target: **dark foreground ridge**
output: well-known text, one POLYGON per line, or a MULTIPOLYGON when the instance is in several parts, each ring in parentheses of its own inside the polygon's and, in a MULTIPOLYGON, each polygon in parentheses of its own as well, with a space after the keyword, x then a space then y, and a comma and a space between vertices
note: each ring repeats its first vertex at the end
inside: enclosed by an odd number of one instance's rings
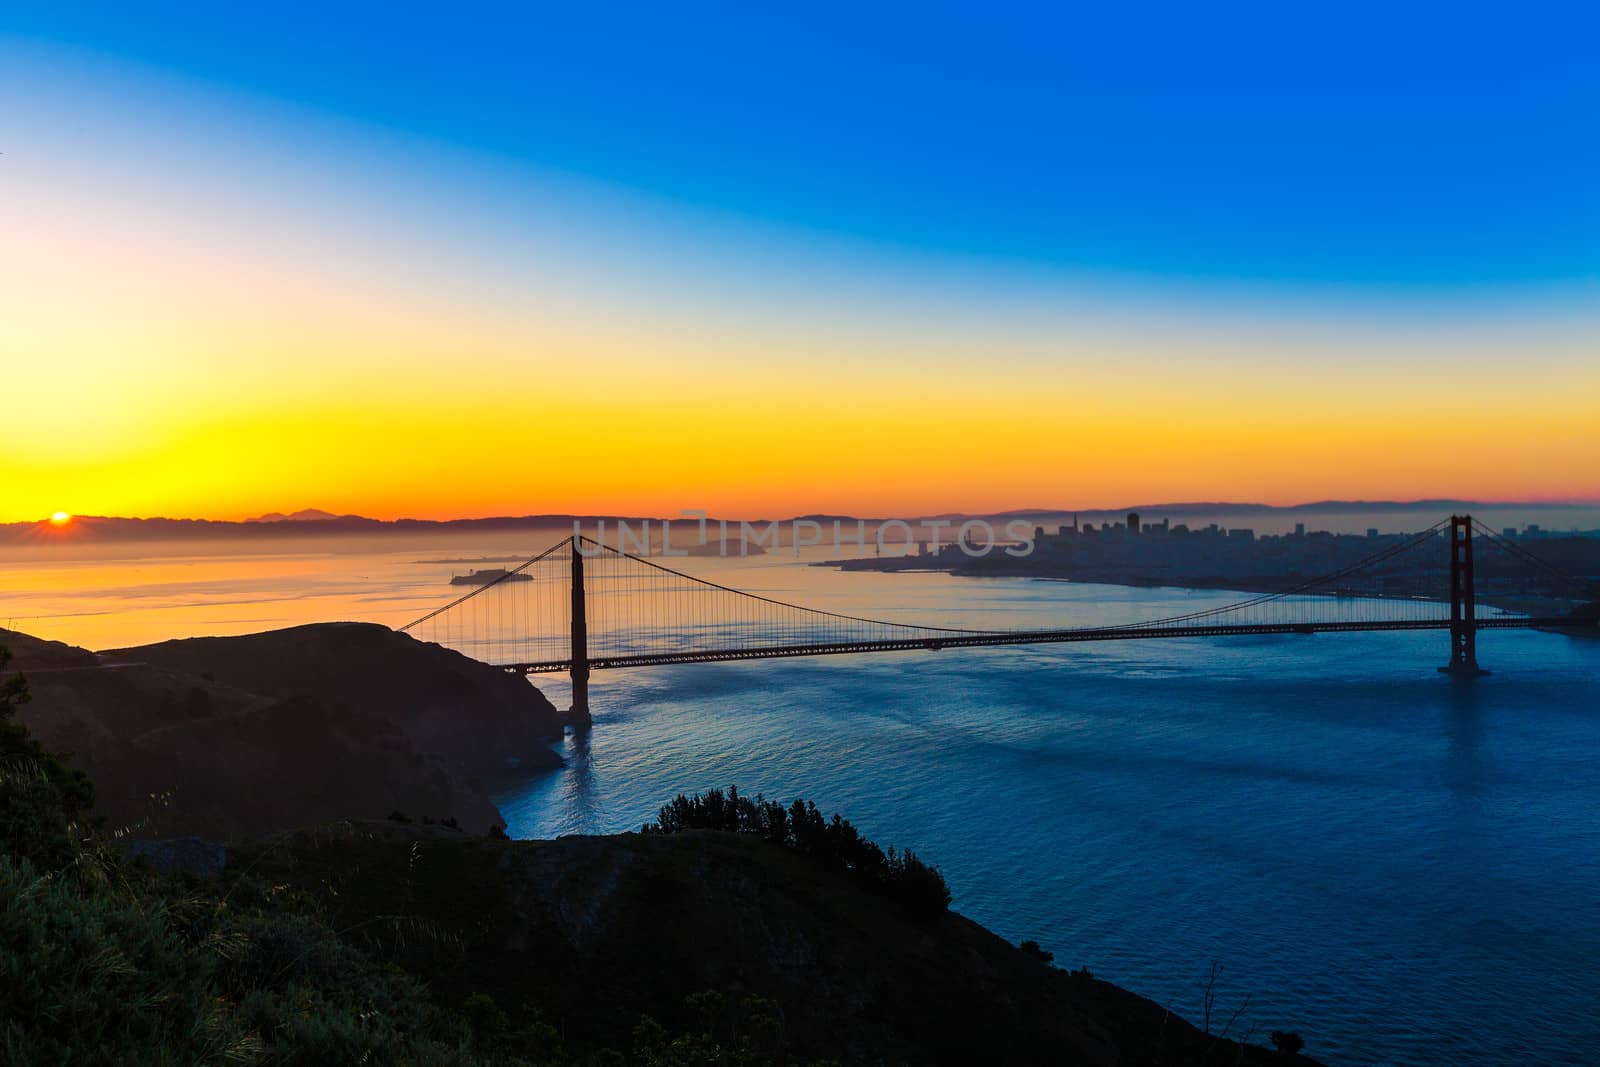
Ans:
MULTIPOLYGON (((218 845, 198 841, 130 842, 94 823, 92 783, 37 742, 17 718, 30 694, 0 646, 0 998, 0 1048, 12 1064, 188 1063, 522 1065, 526 1067, 989 1064, 1222 1065, 1289 1063, 1290 1057, 1228 1036, 1203 1034, 1159 1005, 1089 975, 1055 969, 1036 945, 1013 946, 950 910, 942 876, 910 852, 880 849, 843 820, 798 801, 789 806, 722 793, 671 802, 645 833, 521 843, 394 815, 389 820, 336 822, 218 845)), ((23 649, 44 679, 51 673, 128 674, 78 650, 33 641, 23 649)), ((302 746, 314 751, 325 735, 311 733, 302 746)), ((184 645, 170 656, 189 656, 205 645, 184 645)), ((239 791, 216 802, 250 803, 239 791)), ((239 755, 194 753, 201 762, 239 755)))
POLYGON ((535 1006, 577 1062, 933 1064, 1273 1064, 1289 1060, 1264 1048, 1206 1036, 1159 1005, 1087 974, 1056 969, 956 913, 922 914, 836 870, 750 834, 705 830, 520 842, 479 839, 389 823, 332 826, 238 851, 229 865, 317 900, 332 928, 348 929, 398 911, 427 933, 395 946, 384 931, 370 935, 380 956, 428 979, 431 995, 444 1004, 465 1004, 482 994, 517 1026, 520 1005, 535 1006), (642 1016, 691 1047, 697 1034, 711 1034, 722 1058, 652 1058, 632 1046, 642 1016), (623 1054, 619 1060, 588 1060, 604 1048, 623 1054))
POLYGON ((0 644, 12 647, 16 668, 28 674, 34 699, 20 710, 21 719, 51 751, 67 751, 98 786, 98 814, 142 836, 200 835, 224 839, 348 817, 382 818, 394 809, 458 823, 476 833, 501 822, 489 794, 512 776, 560 765, 549 744, 568 721, 532 685, 465 657, 373 624, 333 622, 236 637, 184 639, 101 654, 0 629, 0 644))

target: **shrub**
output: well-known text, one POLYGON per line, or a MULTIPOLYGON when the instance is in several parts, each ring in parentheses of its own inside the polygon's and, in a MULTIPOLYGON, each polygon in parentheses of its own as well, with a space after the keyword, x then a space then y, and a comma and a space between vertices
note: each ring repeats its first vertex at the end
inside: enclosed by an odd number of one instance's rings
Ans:
POLYGON ((1272 1045, 1279 1053, 1290 1056, 1298 1055, 1306 1045, 1303 1039, 1297 1032, 1272 1031, 1269 1036, 1272 1045))
MULTIPOLYGON (((418 917, 358 911, 331 927, 316 897, 299 888, 262 882, 244 873, 226 883, 185 875, 161 875, 123 859, 85 819, 93 797, 88 781, 42 748, 13 716, 28 694, 20 676, 0 681, 0 1063, 22 1067, 68 1064, 145 1065, 259 1063, 278 1065, 399 1064, 433 1067, 569 1067, 575 1062, 557 1030, 531 1005, 510 1013, 484 992, 446 1000, 426 982, 405 947, 418 938, 446 938, 418 917)), ((703 1021, 686 1033, 644 1025, 630 1057, 599 1050, 595 1062, 739 1066, 776 1062, 780 1029, 771 1004, 707 994, 692 1001, 703 1021)), ((813 806, 798 804, 805 848, 830 864, 914 886, 938 875, 909 854, 881 853, 838 817, 826 822, 813 806)), ((793 848, 789 813, 779 805, 749 802, 732 791, 707 807, 685 801, 669 819, 677 829, 707 823, 738 831, 762 832, 793 848)), ((629 1048, 626 1033, 612 1042, 629 1048)))
POLYGON ((7 1061, 21 1065, 90 1062, 209 1062, 252 1057, 260 1042, 214 996, 211 985, 214 956, 196 951, 170 926, 165 907, 118 892, 85 893, 69 880, 41 874, 27 861, 0 855, 0 995, 7 1005, 0 1040, 7 1061))
MULTIPOLYGON (((57 870, 74 859, 76 841, 93 805, 93 786, 83 772, 67 767, 58 756, 45 750, 16 717, 16 709, 31 699, 24 676, 16 673, 0 681, 0 849, 15 857, 26 858, 43 870, 57 870)), ((12 659, 8 649, 0 646, 0 674, 12 659)))
MULTIPOLYGON (((248 889, 232 907, 215 882, 157 877, 124 861, 84 819, 94 796, 87 778, 42 748, 13 714, 28 692, 20 675, 0 681, 0 1004, 0 1062, 21 1066, 62 1064, 285 1063, 424 1061, 430 1044, 413 1031, 429 1017, 421 985, 404 974, 385 969, 310 915, 291 895, 248 889)), ((10 659, 0 648, 0 667, 10 659)))
POLYGON ((797 799, 787 808, 758 794, 754 799, 740 795, 735 785, 725 794, 719 788, 689 797, 681 794, 661 808, 656 821, 645 825, 641 832, 666 834, 695 829, 751 834, 804 856, 825 867, 845 873, 869 890, 890 897, 912 917, 927 920, 946 912, 952 896, 941 873, 908 850, 883 849, 861 835, 854 826, 837 813, 826 819, 813 803, 797 799))
POLYGON ((1048 965, 1053 962, 1053 953, 1042 948, 1037 941, 1029 939, 1021 942, 1018 947, 1024 955, 1040 963, 1048 965))

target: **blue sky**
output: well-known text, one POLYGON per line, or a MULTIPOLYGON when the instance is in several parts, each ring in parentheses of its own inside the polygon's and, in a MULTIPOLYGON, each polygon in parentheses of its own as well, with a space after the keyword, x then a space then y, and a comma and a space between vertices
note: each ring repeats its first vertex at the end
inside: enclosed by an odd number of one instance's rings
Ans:
POLYGON ((237 517, 310 505, 382 516, 713 510, 735 515, 1116 506, 1131 500, 1372 498, 1593 499, 1600 497, 1600 69, 1595 8, 1392 5, 693 8, 152 4, 13 4, 0 10, 0 360, 26 405, 0 426, 0 519, 69 512, 237 517), (485 408, 486 383, 519 403, 485 408))
POLYGON ((1600 257, 1600 15, 1594 5, 1184 5, 794 7, 540 6, 261 5, 244 14, 232 4, 11 4, 0 28, 22 38, 71 45, 235 89, 724 212, 900 246, 1089 269, 1368 286, 1567 282, 1594 277, 1600 257))

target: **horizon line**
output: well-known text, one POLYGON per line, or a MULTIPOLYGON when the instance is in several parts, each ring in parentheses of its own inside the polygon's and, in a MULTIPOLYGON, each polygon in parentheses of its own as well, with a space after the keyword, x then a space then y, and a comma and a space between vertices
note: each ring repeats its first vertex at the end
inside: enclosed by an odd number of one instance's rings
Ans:
MULTIPOLYGON (((1219 500, 1183 500, 1113 506, 1053 506, 930 512, 901 516, 868 516, 839 512, 803 512, 777 517, 706 516, 706 521, 762 523, 827 520, 875 523, 894 521, 921 522, 970 518, 1121 514, 1130 512, 1216 510, 1307 511, 1341 509, 1395 509, 1434 506, 1468 506, 1490 508, 1600 508, 1600 498, 1475 499, 1458 497, 1422 497, 1411 499, 1348 499, 1326 498, 1289 504, 1219 500)), ((246 527, 312 527, 343 522, 359 522, 386 526, 513 522, 592 522, 601 520, 699 522, 698 516, 630 514, 621 512, 554 512, 506 513, 429 518, 402 516, 379 518, 352 512, 336 513, 313 507, 289 513, 271 512, 251 518, 218 518, 202 516, 70 514, 70 522, 180 523, 246 527), (307 512, 315 512, 317 517, 295 518, 307 512)), ((0 522, 0 528, 54 525, 51 516, 0 522)))

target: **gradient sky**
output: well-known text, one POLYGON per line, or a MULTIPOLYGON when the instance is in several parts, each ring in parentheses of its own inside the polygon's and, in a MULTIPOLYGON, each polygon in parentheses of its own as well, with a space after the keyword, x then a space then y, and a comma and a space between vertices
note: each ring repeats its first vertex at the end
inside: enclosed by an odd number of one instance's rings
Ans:
POLYGON ((387 6, 264 4, 257 13, 160 4, 6 5, 0 15, 0 521, 74 513, 238 517, 309 506, 395 518, 571 511, 876 514, 1193 499, 1293 501, 1328 498, 1600 499, 1600 18, 1592 6, 1344 5, 834 8, 450 6, 425 15, 387 6))

